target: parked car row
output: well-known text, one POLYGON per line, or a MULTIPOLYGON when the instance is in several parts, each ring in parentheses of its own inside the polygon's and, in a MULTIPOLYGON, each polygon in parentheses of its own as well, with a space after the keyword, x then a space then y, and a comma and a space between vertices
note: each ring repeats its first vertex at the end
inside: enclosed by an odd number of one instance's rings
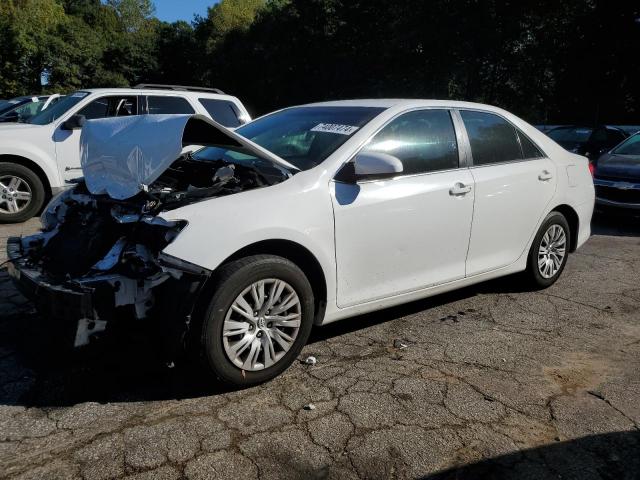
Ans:
POLYGON ((38 213, 49 198, 70 186, 73 180, 81 175, 79 147, 80 129, 86 120, 120 117, 142 114, 199 114, 215 120, 226 127, 234 128, 249 121, 250 115, 240 100, 217 89, 161 85, 143 84, 131 89, 85 89, 66 96, 52 96, 45 100, 36 97, 20 100, 8 106, 5 114, 14 119, 22 114, 20 123, 0 124, 0 223, 24 221, 38 213), (17 112, 16 108, 29 108, 37 104, 33 115, 17 112))
MULTIPOLYGON (((161 338, 171 362, 186 350, 195 354, 216 378, 242 387, 269 380, 285 370, 298 356, 313 327, 521 271, 533 288, 546 288, 559 278, 570 254, 589 238, 595 190, 586 158, 570 152, 516 116, 498 108, 466 102, 418 100, 360 100, 319 103, 283 109, 231 130, 211 120, 202 99, 240 103, 216 93, 204 98, 203 92, 121 91, 88 90, 73 94, 0 140, 2 146, 21 133, 20 142, 33 150, 51 148, 45 139, 53 137, 54 149, 46 153, 52 171, 56 166, 60 185, 81 173, 71 170, 80 164, 85 178, 54 199, 42 214, 43 233, 8 240, 9 272, 21 289, 61 331, 69 330, 69 342, 78 347, 117 324, 126 329, 146 321, 149 339, 161 338), (139 112, 154 113, 177 101, 200 115, 134 115, 139 112), (79 130, 84 115, 95 110, 101 113, 79 130), (196 151, 183 151, 190 146, 203 146, 196 151)), ((238 114, 230 126, 244 123, 238 114)))
POLYGON ((540 129, 560 145, 569 151, 583 155, 589 158, 596 191, 596 204, 600 207, 621 209, 640 212, 640 135, 640 126, 624 125, 619 126, 603 125, 594 127, 571 125, 563 125, 545 129, 540 129))
POLYGON ((62 98, 58 93, 53 95, 35 96, 26 96, 18 97, 8 100, 4 100, 0 101, 0 122, 25 122, 35 115, 48 108, 62 98))

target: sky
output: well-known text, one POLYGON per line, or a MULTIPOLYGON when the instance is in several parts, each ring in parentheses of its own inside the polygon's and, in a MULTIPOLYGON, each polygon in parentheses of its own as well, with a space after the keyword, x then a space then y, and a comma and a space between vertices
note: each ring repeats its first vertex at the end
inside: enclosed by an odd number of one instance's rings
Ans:
POLYGON ((215 0, 153 0, 156 7, 156 16, 161 20, 169 22, 173 22, 179 20, 184 20, 190 22, 195 14, 206 16, 207 11, 207 7, 218 2, 215 0))

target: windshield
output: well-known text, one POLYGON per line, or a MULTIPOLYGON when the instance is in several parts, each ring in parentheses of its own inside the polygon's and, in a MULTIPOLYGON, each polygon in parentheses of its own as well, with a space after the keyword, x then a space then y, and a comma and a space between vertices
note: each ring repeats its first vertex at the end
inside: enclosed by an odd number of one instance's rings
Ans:
POLYGON ((265 116, 237 129, 236 132, 282 158, 302 170, 306 170, 318 165, 349 139, 355 132, 384 110, 384 108, 364 107, 334 107, 318 106, 316 107, 295 107, 265 116))
POLYGON ((640 134, 636 134, 629 138, 614 150, 612 153, 619 155, 640 155, 640 134))
POLYGON ((26 123, 41 125, 49 124, 54 121, 90 94, 89 92, 85 92, 79 91, 63 98, 39 113, 28 119, 26 123))

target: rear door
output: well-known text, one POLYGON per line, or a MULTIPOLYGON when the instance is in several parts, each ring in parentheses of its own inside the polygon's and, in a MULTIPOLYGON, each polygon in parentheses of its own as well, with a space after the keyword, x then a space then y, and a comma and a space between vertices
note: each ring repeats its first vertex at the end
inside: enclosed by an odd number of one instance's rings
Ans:
POLYGON ((471 150, 472 164, 470 168, 475 184, 475 199, 473 219, 466 270, 467 277, 510 265, 518 259, 525 249, 549 203, 554 194, 557 182, 555 165, 531 139, 504 118, 494 113, 472 110, 460 110, 459 114, 466 129, 471 150))
POLYGON ((458 142, 452 117, 447 109, 426 109, 405 113, 397 117, 371 138, 363 150, 383 152, 393 155, 402 161, 404 172, 396 178, 352 184, 333 181, 332 188, 335 223, 335 234, 338 289, 338 306, 344 307, 388 297, 463 278, 473 209, 473 179, 464 161, 460 161, 458 142))

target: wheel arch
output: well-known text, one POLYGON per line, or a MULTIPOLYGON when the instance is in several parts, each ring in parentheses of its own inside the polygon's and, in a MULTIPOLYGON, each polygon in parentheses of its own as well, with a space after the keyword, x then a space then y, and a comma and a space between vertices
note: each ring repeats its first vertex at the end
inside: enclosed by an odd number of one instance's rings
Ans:
POLYGON ((40 165, 34 161, 22 156, 9 154, 0 154, 0 162, 5 163, 13 163, 21 165, 33 171, 39 178, 42 182, 45 190, 45 206, 52 193, 52 189, 51 182, 46 173, 40 165))
POLYGON ((248 256, 260 254, 275 255, 288 259, 298 266, 305 274, 309 280, 314 294, 315 310, 314 324, 321 324, 326 309, 327 299, 327 283, 324 271, 320 263, 314 254, 304 246, 294 241, 282 239, 272 239, 259 241, 246 246, 240 249, 221 262, 212 273, 211 278, 215 278, 217 271, 222 267, 230 262, 248 256))
POLYGON ((577 247, 579 228, 579 218, 578 214, 574 208, 569 205, 565 204, 560 204, 551 210, 562 214, 566 219, 569 225, 570 232, 570 246, 569 251, 574 252, 577 247))

